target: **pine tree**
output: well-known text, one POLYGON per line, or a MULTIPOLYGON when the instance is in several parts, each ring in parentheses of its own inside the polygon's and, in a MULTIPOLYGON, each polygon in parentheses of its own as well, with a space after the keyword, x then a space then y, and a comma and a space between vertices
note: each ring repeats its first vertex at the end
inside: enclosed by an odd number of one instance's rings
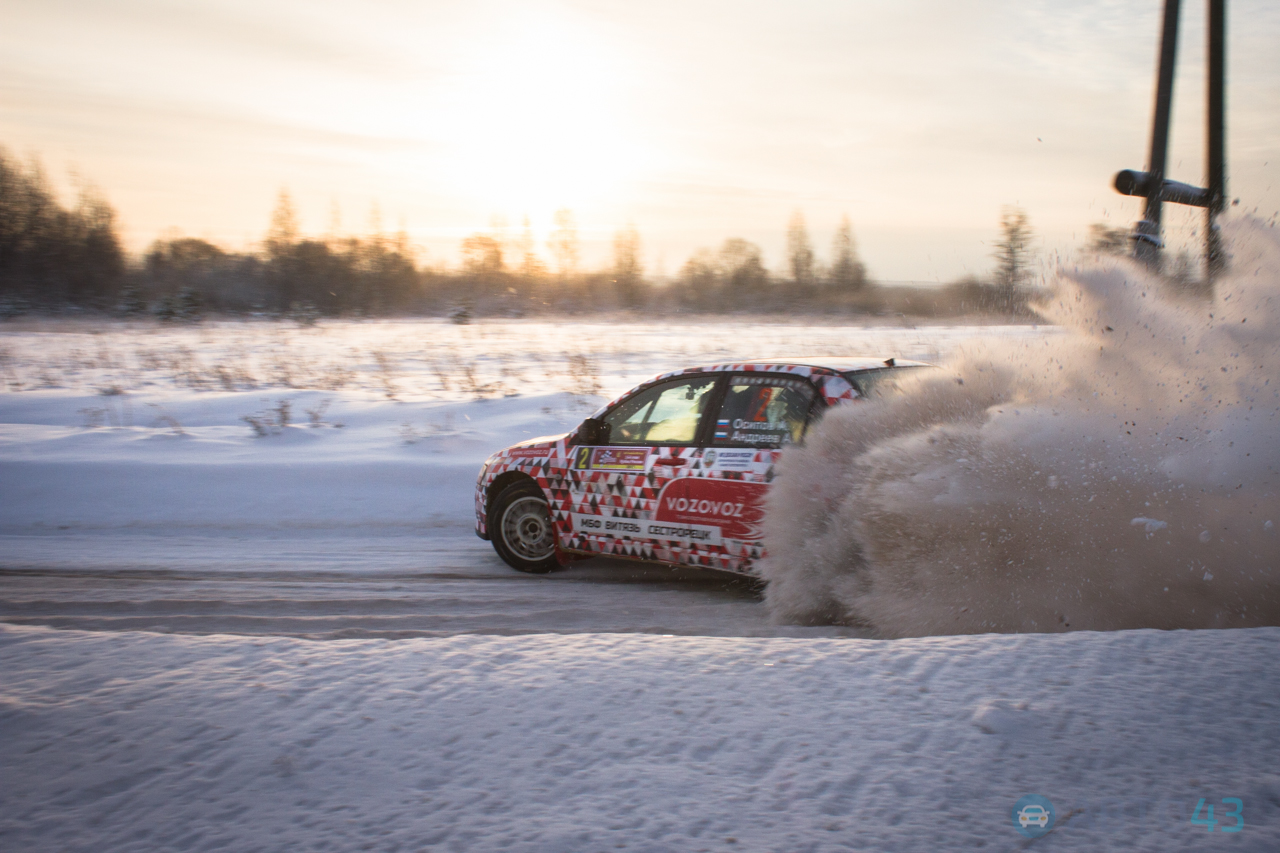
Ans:
POLYGON ((296 213, 288 190, 281 188, 264 245, 267 253, 267 282, 274 298, 276 309, 282 313, 287 312, 297 299, 300 280, 300 263, 296 256, 299 239, 299 232, 296 213))
POLYGON ((274 259, 289 255, 298 240, 299 233, 296 213, 287 187, 280 189, 265 243, 269 258, 274 259))
POLYGON ((1002 212, 1001 223, 1001 239, 997 242, 993 255, 997 262, 997 267, 994 280, 1003 306, 1010 310, 1015 310, 1026 302, 1025 286, 1029 283, 1033 253, 1030 245, 1033 235, 1027 215, 1022 209, 1015 207, 1005 207, 1002 212))
POLYGON ((831 272, 831 284, 845 293, 860 290, 866 285, 866 274, 865 267, 858 256, 849 219, 846 214, 842 219, 833 241, 833 264, 831 272))
POLYGON ((787 239, 788 255, 791 277, 795 284, 805 286, 810 285, 814 282, 816 261, 803 214, 800 210, 796 210, 788 224, 787 239))

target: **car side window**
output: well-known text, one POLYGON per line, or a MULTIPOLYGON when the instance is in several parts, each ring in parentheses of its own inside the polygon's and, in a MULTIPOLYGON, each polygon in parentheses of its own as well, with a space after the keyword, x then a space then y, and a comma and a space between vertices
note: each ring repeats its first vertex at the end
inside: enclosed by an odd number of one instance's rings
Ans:
POLYGON ((755 375, 734 375, 731 380, 718 414, 712 439, 713 446, 729 446, 780 447, 801 441, 816 394, 812 385, 804 380, 787 377, 755 375))
POLYGON ((632 445, 636 444, 657 445, 690 445, 696 442, 701 419, 716 383, 715 376, 699 376, 653 386, 640 392, 625 400, 605 415, 602 420, 609 425, 610 444, 632 445))

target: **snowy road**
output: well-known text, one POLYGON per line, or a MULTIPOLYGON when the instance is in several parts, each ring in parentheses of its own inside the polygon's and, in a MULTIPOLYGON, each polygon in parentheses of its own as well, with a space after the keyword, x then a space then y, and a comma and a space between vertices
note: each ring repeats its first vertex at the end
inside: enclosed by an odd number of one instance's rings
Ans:
POLYGON ((425 534, 366 537, 311 535, 230 537, 117 533, 0 536, 0 622, 93 630, 137 630, 190 633, 274 634, 314 638, 398 638, 472 633, 491 634, 629 632, 719 636, 859 636, 849 629, 772 626, 751 582, 734 576, 605 560, 586 561, 547 576, 522 575, 501 564, 489 545, 468 532, 440 530, 425 534))

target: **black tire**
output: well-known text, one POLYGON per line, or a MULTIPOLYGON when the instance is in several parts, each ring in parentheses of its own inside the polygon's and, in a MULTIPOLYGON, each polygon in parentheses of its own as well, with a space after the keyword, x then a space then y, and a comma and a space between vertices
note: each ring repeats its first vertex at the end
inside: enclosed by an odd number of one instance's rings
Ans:
POLYGON ((489 533, 495 552, 512 568, 525 573, 547 573, 558 567, 555 551, 555 532, 548 503, 541 489, 533 481, 525 480, 511 485, 502 490, 492 503, 489 515, 489 533))

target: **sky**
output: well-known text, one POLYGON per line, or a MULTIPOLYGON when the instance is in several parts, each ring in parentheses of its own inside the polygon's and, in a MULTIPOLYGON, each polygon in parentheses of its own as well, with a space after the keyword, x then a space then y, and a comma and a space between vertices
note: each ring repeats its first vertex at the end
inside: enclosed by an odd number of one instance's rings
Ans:
MULTIPOLYGON (((694 250, 740 236, 762 245, 768 265, 782 267, 787 221, 802 210, 820 258, 846 214, 871 275, 882 280, 944 281, 990 271, 1001 210, 1013 204, 1028 212, 1042 258, 1064 258, 1084 242, 1090 222, 1128 228, 1140 215, 1140 200, 1121 197, 1110 186, 1115 171, 1146 165, 1161 0, 975 0, 724 2, 653 0, 649 2, 234 0, 212 2, 0 0, 0 143, 14 156, 39 158, 52 180, 70 196, 78 182, 93 182, 117 208, 127 248, 140 252, 156 238, 184 234, 242 250, 259 245, 282 187, 290 192, 307 235, 405 230, 425 263, 456 265, 460 240, 476 231, 518 233, 526 219, 540 244, 548 237, 556 209, 572 209, 588 265, 603 263, 616 230, 635 225, 650 273, 673 275, 694 250)), ((1228 190, 1241 210, 1271 218, 1280 207, 1280 3, 1236 0, 1228 4, 1228 190)), ((1204 3, 1183 3, 1169 177, 1203 183, 1204 3)), ((1195 246, 1202 213, 1176 207, 1166 215, 1172 247, 1195 246)))

